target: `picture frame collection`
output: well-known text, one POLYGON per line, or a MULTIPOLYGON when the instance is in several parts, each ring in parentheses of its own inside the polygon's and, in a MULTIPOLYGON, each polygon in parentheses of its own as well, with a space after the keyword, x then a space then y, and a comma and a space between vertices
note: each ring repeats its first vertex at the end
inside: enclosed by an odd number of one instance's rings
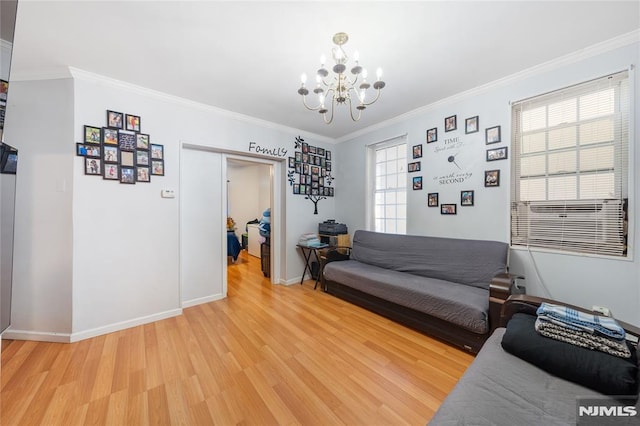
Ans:
POLYGON ((76 155, 85 158, 84 173, 88 175, 102 176, 104 180, 118 181, 123 184, 147 183, 151 182, 151 176, 165 176, 164 157, 164 145, 152 143, 150 135, 142 132, 140 116, 107 110, 106 115, 106 126, 102 127, 87 125, 83 126, 83 141, 76 143, 76 155))
POLYGON ((332 170, 332 151, 319 147, 310 145, 298 138, 296 138, 294 157, 288 157, 288 166, 289 170, 288 175, 289 182, 293 189, 293 194, 299 195, 314 196, 334 197, 335 194, 334 187, 331 186, 334 179, 331 174, 332 170))
MULTIPOLYGON (((427 207, 439 208, 442 215, 456 215, 458 205, 454 203, 440 203, 439 193, 433 192, 427 194, 427 207)), ((490 162, 508 159, 508 146, 486 148, 486 162, 490 162)), ((501 125, 495 125, 484 129, 485 133, 485 145, 491 145, 501 143, 501 125)), ((484 171, 484 187, 500 187, 500 169, 484 171)), ((480 132, 480 123, 479 114, 464 119, 464 130, 466 135, 480 132)), ((460 195, 460 207, 470 207, 475 205, 475 190, 461 190, 460 195)), ((449 115, 444 118, 443 126, 444 134, 458 130, 458 115, 449 115)), ((425 144, 430 144, 438 142, 438 126, 426 130, 425 144)), ((414 176, 412 180, 412 190, 423 190, 423 176, 414 176)), ((408 162, 407 172, 411 173, 421 171, 421 161, 408 162)), ((412 146, 413 159, 422 158, 422 144, 412 146)))
POLYGON ((9 83, 5 80, 0 80, 0 136, 4 128, 5 115, 6 111, 6 106, 8 90, 9 83))

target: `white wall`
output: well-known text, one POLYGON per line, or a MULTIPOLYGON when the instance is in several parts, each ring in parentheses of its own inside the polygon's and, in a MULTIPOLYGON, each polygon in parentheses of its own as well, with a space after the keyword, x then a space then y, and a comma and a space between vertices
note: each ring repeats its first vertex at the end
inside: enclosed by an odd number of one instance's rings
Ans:
MULTIPOLYGON (((14 297, 13 324, 6 337, 72 341, 178 314, 181 308, 179 260, 180 152, 183 143, 225 152, 284 160, 293 153, 296 130, 254 120, 78 70, 72 70, 73 79, 18 82, 12 87, 11 134, 21 154, 16 213, 16 283, 14 297), (125 185, 84 174, 83 158, 75 156, 75 143, 82 140, 83 125, 104 126, 108 109, 141 116, 142 131, 149 134, 153 143, 163 144, 165 148, 165 177, 152 177, 151 183, 125 185), (288 150, 282 159, 258 154, 250 141, 264 148, 288 150), (164 199, 159 196, 162 189, 174 189, 176 199, 164 199)), ((313 216, 312 203, 293 193, 286 182, 286 165, 275 169, 281 182, 275 193, 283 195, 273 209, 280 209, 283 226, 277 230, 280 246, 277 283, 296 283, 302 273, 303 261, 295 246, 300 233, 316 231, 319 216, 313 216)), ((322 219, 334 216, 334 200, 321 200, 322 219)), ((327 143, 302 134, 310 144, 328 148, 327 143)), ((184 295, 188 297, 212 297, 217 290, 211 287, 209 295, 184 295)), ((224 239, 222 225, 214 238, 224 239)))
POLYGON ((261 164, 239 165, 233 163, 229 163, 227 168, 229 211, 230 216, 236 221, 237 233, 238 236, 245 232, 246 222, 256 219, 260 220, 265 209, 270 206, 270 177, 269 166, 261 164))
MULTIPOLYGON (((338 217, 353 229, 365 229, 365 208, 366 178, 365 157, 366 145, 408 133, 408 153, 413 145, 423 144, 423 158, 409 161, 421 161, 422 172, 408 174, 409 186, 412 177, 423 175, 423 191, 408 190, 408 234, 414 234, 509 241, 509 219, 510 161, 485 162, 486 148, 509 146, 511 102, 626 69, 632 64, 639 65, 640 45, 637 35, 631 40, 624 38, 613 43, 609 51, 600 46, 592 52, 582 52, 495 83, 428 106, 391 122, 384 123, 336 146, 343 167, 339 167, 337 176, 340 182, 350 182, 346 189, 337 193, 338 217), (455 217, 441 215, 439 209, 426 207, 428 192, 439 192, 441 202, 458 203, 458 213, 455 217), (484 129, 496 125, 501 125, 503 143, 487 146, 484 142, 484 129), (484 188, 484 170, 501 169, 501 183, 499 188, 484 188), (480 132, 466 135, 464 131, 464 118, 479 115, 480 132), (460 204, 460 190, 475 190, 475 206, 461 208, 460 204), (445 147, 444 139, 457 136, 464 146, 436 154, 435 147, 445 147), (450 174, 471 173, 463 183, 441 184, 439 178, 450 174), (455 114, 458 119, 458 131, 444 133, 443 118, 455 114), (426 145, 426 130, 438 126, 438 142, 426 145), (460 153, 457 157, 461 170, 447 161, 449 153, 460 153)), ((616 317, 640 325, 640 250, 636 249, 630 260, 595 259, 590 257, 543 253, 536 253, 531 257, 526 251, 511 250, 511 272, 525 276, 528 293, 546 296, 540 280, 546 284, 553 298, 588 307, 594 304, 609 306, 616 317), (538 278, 532 258, 540 274, 538 278)), ((640 245, 640 185, 632 185, 631 231, 632 245, 640 245)), ((635 70, 632 74, 635 82, 635 122, 640 124, 640 78, 635 70)), ((640 165, 640 148, 632 151, 632 182, 637 182, 637 169, 640 165)), ((637 130, 632 139, 638 141, 637 130)))

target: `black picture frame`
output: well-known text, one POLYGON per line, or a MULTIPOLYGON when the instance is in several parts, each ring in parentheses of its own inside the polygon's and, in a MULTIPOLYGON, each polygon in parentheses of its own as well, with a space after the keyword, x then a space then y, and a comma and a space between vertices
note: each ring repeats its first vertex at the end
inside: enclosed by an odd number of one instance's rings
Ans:
POLYGON ((101 145, 90 144, 76 143, 76 155, 79 156, 94 158, 101 158, 101 145))
POLYGON ((91 144, 100 144, 102 141, 102 128, 88 125, 84 125, 83 130, 83 137, 84 143, 91 144))
POLYGON ((463 206, 473 206, 474 204, 474 190, 462 190, 461 193, 461 198, 460 205, 463 206))
POLYGON ((119 142, 118 135, 118 131, 120 131, 116 128, 107 127, 103 127, 102 131, 103 135, 102 136, 103 144, 107 145, 111 145, 118 146, 119 142))
POLYGON ((143 167, 136 167, 136 182, 142 182, 146 183, 150 182, 151 178, 151 176, 150 167, 146 166, 141 166, 143 167))
POLYGON ((120 183, 123 184, 135 184, 135 168, 133 167, 121 167, 120 170, 120 183))
POLYGON ((478 132, 479 130, 479 116, 474 116, 465 119, 465 134, 469 134, 478 132))
POLYGON ((288 157, 288 168, 295 168, 295 158, 293 157, 288 157))
POLYGON ((330 161, 332 159, 331 156, 331 151, 327 150, 325 150, 325 156, 327 161, 330 161))
POLYGON ((163 176, 165 175, 164 162, 163 160, 153 160, 152 158, 151 165, 151 175, 154 176, 163 176))
POLYGON ((118 164, 120 159, 120 152, 118 146, 107 146, 103 145, 103 162, 111 164, 118 164))
POLYGON ((449 132, 457 130, 457 115, 451 115, 453 116, 449 116, 444 119, 444 126, 445 132, 449 132))
POLYGON ((150 159, 149 150, 139 149, 135 151, 135 165, 138 166, 149 166, 150 164, 150 159))
POLYGON ((508 157, 508 147, 504 146, 506 147, 502 147, 491 149, 486 150, 486 161, 493 161, 506 160, 508 157))
POLYGON ((119 129, 123 129, 124 121, 124 115, 123 113, 110 110, 107 110, 107 126, 113 128, 119 129))
POLYGON ((456 215, 457 213, 457 204, 446 204, 444 203, 440 205, 440 213, 443 215, 456 215))
POLYGON ((428 129, 426 133, 426 144, 430 143, 437 142, 438 138, 438 131, 437 126, 436 128, 428 129))
POLYGON ((0 101, 5 102, 7 101, 8 89, 9 82, 5 80, 1 79, 0 80, 0 101))
POLYGON ((148 134, 138 133, 136 135, 136 149, 140 149, 149 150, 150 148, 150 137, 148 134))
POLYGON ((120 180, 120 168, 119 164, 115 163, 111 164, 105 163, 103 165, 103 179, 108 180, 120 180))
POLYGON ((119 130, 118 133, 118 145, 121 151, 134 151, 136 147, 136 134, 132 132, 119 130))
POLYGON ((501 126, 497 126, 490 127, 485 129, 485 142, 487 145, 501 142, 501 126))
POLYGON ((500 170, 489 170, 484 172, 484 186, 487 187, 499 187, 500 185, 500 170))
POLYGON ((293 187, 293 193, 296 194, 300 194, 300 184, 294 184, 293 187))
POLYGON ((134 167, 135 165, 135 152, 133 151, 125 151, 121 150, 120 153, 120 162, 121 167, 134 167))
POLYGON ((296 151, 294 155, 295 155, 295 162, 300 163, 302 162, 302 153, 300 151, 296 151))
POLYGON ((416 162, 408 163, 408 171, 409 173, 421 171, 421 162, 420 161, 416 162))
POLYGON ((428 198, 428 207, 438 207, 439 205, 439 193, 428 193, 427 200, 428 198))
POLYGON ((413 190, 422 190, 423 188, 423 180, 422 176, 416 176, 418 177, 413 177, 412 182, 412 186, 413 190))
POLYGON ((84 171, 85 175, 98 175, 98 176, 102 174, 102 163, 99 158, 89 157, 85 157, 84 171))
POLYGON ((422 158, 422 144, 418 144, 420 145, 415 145, 412 147, 413 159, 422 158))
POLYGON ((159 144, 152 144, 150 145, 151 153, 151 159, 154 160, 164 160, 164 146, 159 144))
POLYGON ((139 116, 134 115, 130 114, 125 114, 125 130, 137 132, 141 132, 141 117, 139 116))

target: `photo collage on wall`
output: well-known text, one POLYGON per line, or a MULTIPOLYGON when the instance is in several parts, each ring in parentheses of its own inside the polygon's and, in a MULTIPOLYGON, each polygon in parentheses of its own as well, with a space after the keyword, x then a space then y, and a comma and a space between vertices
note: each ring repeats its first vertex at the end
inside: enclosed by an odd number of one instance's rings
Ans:
POLYGON ((289 169, 288 176, 288 180, 293 189, 293 194, 333 197, 335 188, 331 187, 333 179, 331 174, 332 170, 332 152, 316 146, 311 146, 300 137, 296 137, 294 157, 288 157, 288 165, 289 169))
MULTIPOLYGON (((437 192, 428 192, 427 197, 427 203, 428 207, 440 208, 440 215, 456 215, 458 211, 458 206, 465 207, 475 206, 475 190, 469 189, 464 189, 459 192, 459 203, 446 202, 441 203, 441 195, 437 192)), ((501 125, 486 128, 484 141, 487 146, 501 142, 501 125)), ((507 147, 486 149, 486 162, 508 159, 507 147)), ((464 119, 464 134, 469 135, 480 132, 480 121, 478 115, 464 119)), ((484 187, 496 187, 500 185, 500 170, 485 170, 484 177, 484 187)), ((458 131, 458 118, 456 114, 444 118, 443 126, 444 134, 458 131)), ((431 144, 438 143, 438 127, 427 129, 425 143, 428 148, 431 144)), ((453 155, 445 154, 441 160, 454 165, 459 169, 463 170, 457 157, 459 152, 453 155)), ((421 172, 421 161, 408 162, 408 173, 421 172)), ((422 158, 423 154, 422 149, 424 145, 420 144, 412 147, 413 160, 422 158)), ((422 176, 413 176, 413 190, 423 190, 422 176)), ((443 150, 438 152, 447 152, 443 150)))
POLYGON ((7 98, 8 90, 8 81, 0 80, 0 135, 1 135, 4 127, 5 115, 7 98))
POLYGON ((164 176, 164 146, 151 143, 150 134, 141 133, 141 118, 138 116, 107 110, 106 127, 98 127, 84 124, 83 131, 83 142, 76 143, 76 154, 85 158, 84 170, 86 175, 102 176, 106 180, 113 180, 125 184, 134 184, 138 182, 150 182, 152 176, 164 176))

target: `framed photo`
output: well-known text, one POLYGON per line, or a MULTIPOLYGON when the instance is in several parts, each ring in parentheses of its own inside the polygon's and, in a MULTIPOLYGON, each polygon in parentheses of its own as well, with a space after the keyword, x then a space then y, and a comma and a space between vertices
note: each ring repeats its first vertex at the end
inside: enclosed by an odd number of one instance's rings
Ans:
POLYGON ((488 149, 486 152, 486 161, 489 161, 504 160, 508 158, 508 147, 500 147, 502 148, 488 149))
POLYGON ((426 138, 426 142, 428 143, 432 143, 437 141, 438 135, 437 128, 433 128, 428 130, 427 129, 426 138))
POLYGON ((124 117, 123 113, 114 111, 107 110, 107 126, 110 127, 118 129, 123 129, 124 117))
POLYGON ((163 151, 164 149, 163 145, 153 144, 151 144, 151 158, 154 160, 162 160, 164 159, 164 155, 163 151))
POLYGON ((85 174, 88 175, 100 175, 102 174, 101 169, 101 163, 100 159, 87 157, 86 159, 85 157, 85 174))
POLYGON ((0 101, 6 102, 7 101, 8 87, 8 81, 4 80, 0 80, 0 101))
POLYGON ((331 151, 327 150, 326 149, 325 154, 326 160, 329 161, 332 159, 331 156, 331 151))
POLYGON ((468 118, 465 121, 465 134, 467 134, 474 133, 479 131, 479 116, 476 116, 468 118))
POLYGON ((472 190, 467 190, 465 191, 461 191, 461 201, 460 205, 463 206, 473 206, 474 204, 474 191, 472 190))
POLYGON ((457 205, 455 204, 441 204, 441 214, 444 215, 456 215, 457 213, 457 205))
POLYGON ((104 169, 103 178, 107 180, 119 180, 120 176, 119 171, 119 165, 117 164, 104 164, 104 169))
POLYGON ((77 143, 77 155, 86 157, 101 158, 101 148, 99 145, 87 144, 77 143))
POLYGON ((413 190, 422 190, 422 176, 418 176, 420 177, 413 177, 413 190))
POLYGON ((296 151, 295 154, 295 162, 302 162, 302 153, 300 151, 296 151))
POLYGON ((127 184, 135 184, 135 169, 131 167, 121 167, 120 174, 120 183, 127 184))
POLYGON ((408 172, 416 172, 421 170, 421 162, 419 161, 417 162, 413 162, 408 164, 408 172))
POLYGON ((127 114, 125 114, 125 129, 130 131, 139 132, 140 132, 141 128, 141 118, 138 116, 127 114))
POLYGON ((414 159, 421 158, 422 156, 422 146, 421 144, 419 145, 414 145, 413 148, 413 157, 414 159))
POLYGON ((300 184, 294 184, 293 187, 293 193, 296 194, 300 194, 300 184))
POLYGON ((309 147, 308 143, 304 142, 302 144, 302 152, 304 153, 308 153, 309 151, 309 147))
POLYGON ((312 166, 311 169, 311 174, 314 175, 319 175, 320 173, 320 168, 316 166, 312 166))
POLYGON ((500 170, 491 170, 489 171, 485 171, 485 175, 484 184, 485 187, 499 187, 500 181, 500 170))
POLYGON ((486 128, 485 131, 485 136, 486 144, 491 144, 501 142, 501 126, 493 126, 495 127, 486 128))
POLYGON ((118 134, 118 140, 119 148, 123 151, 133 151, 136 146, 136 134, 131 132, 119 131, 118 134))
POLYGON ((103 127, 102 132, 103 130, 103 143, 107 145, 112 145, 117 146, 118 144, 118 129, 112 128, 103 127))
POLYGON ((308 164, 309 162, 309 154, 304 153, 301 155, 302 163, 308 164))
POLYGON ((150 182, 150 168, 148 167, 136 167, 136 182, 150 182))
POLYGON ((439 194, 437 193, 429 193, 428 196, 428 207, 438 207, 439 205, 439 194))
POLYGON ((329 189, 329 196, 332 197, 334 196, 334 189, 335 188, 331 187, 329 189))
POLYGON ((136 148, 139 149, 144 149, 148 150, 149 148, 150 138, 148 134, 145 134, 140 133, 136 134, 136 148))
POLYGON ((106 163, 118 163, 119 161, 119 152, 118 147, 114 146, 104 146, 103 149, 103 161, 106 163))
POLYGON ((288 168, 295 168, 295 158, 293 157, 288 157, 288 168))
POLYGON ((123 167, 133 167, 134 165, 134 152, 130 151, 121 151, 120 156, 120 165, 123 167))
POLYGON ((102 139, 102 129, 99 127, 84 125, 84 143, 90 143, 97 144, 101 143, 102 139))
POLYGON ((326 170, 328 171, 332 171, 332 162, 330 161, 326 161, 326 170))
POLYGON ((151 168, 151 175, 164 176, 164 161, 160 160, 152 160, 151 168))
POLYGON ((317 147, 315 146, 309 146, 309 153, 311 154, 315 154, 313 155, 317 154, 317 147))
POLYGON ((323 148, 319 148, 318 146, 317 151, 317 155, 322 156, 320 157, 324 157, 325 155, 325 149, 323 148))
POLYGON ((136 166, 149 166, 149 160, 150 162, 149 155, 149 151, 147 150, 136 150, 136 166))
POLYGON ((445 118, 444 126, 445 128, 445 132, 448 132, 453 131, 457 129, 457 117, 458 116, 454 115, 445 118))

